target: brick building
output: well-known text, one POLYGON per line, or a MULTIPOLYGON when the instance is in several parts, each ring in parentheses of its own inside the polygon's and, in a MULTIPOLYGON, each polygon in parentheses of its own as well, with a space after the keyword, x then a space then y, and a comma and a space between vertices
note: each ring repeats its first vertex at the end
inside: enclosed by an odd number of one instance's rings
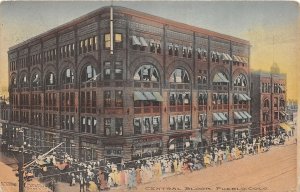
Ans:
POLYGON ((287 114, 285 111, 286 105, 286 74, 280 73, 279 69, 275 63, 271 68, 271 72, 255 71, 251 73, 252 86, 251 91, 251 96, 253 100, 251 106, 251 113, 253 117, 253 131, 257 134, 259 133, 263 135, 275 133, 275 134, 279 133, 280 126, 284 129, 289 129, 285 123, 287 114))
POLYGON ((211 142, 225 142, 241 136, 249 131, 251 125, 250 104, 250 84, 249 63, 250 45, 248 41, 192 26, 121 7, 113 7, 113 36, 110 35, 110 7, 104 7, 10 48, 8 53, 9 59, 9 90, 12 107, 12 129, 23 127, 25 131, 25 137, 32 145, 32 150, 41 151, 51 147, 60 142, 64 142, 62 150, 84 160, 107 158, 122 158, 126 160, 190 149, 200 143, 207 144, 211 142), (113 39, 113 54, 110 53, 113 39))

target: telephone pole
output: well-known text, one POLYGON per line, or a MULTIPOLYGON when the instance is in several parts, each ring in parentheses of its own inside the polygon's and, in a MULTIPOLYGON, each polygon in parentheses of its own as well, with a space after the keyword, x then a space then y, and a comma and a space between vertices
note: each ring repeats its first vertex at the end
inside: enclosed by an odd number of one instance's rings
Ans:
POLYGON ((19 192, 24 192, 24 171, 23 167, 24 163, 24 134, 23 130, 22 130, 18 132, 19 148, 18 168, 19 180, 19 192))

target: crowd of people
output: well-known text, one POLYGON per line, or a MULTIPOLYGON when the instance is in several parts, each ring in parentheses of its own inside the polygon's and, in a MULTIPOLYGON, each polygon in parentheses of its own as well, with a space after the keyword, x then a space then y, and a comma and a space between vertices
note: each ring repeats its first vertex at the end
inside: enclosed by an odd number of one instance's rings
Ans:
POLYGON ((37 163, 38 167, 29 167, 26 171, 33 174, 41 179, 46 178, 53 178, 57 181, 69 183, 70 186, 75 186, 77 182, 80 187, 80 191, 91 191, 108 190, 112 188, 119 187, 136 188, 137 185, 154 181, 158 181, 165 177, 178 174, 184 174, 212 166, 218 166, 225 162, 236 160, 242 158, 246 155, 254 155, 259 153, 268 151, 272 145, 284 144, 288 136, 285 134, 276 135, 272 135, 261 137, 252 138, 248 137, 244 137, 232 143, 226 142, 208 146, 202 149, 198 149, 163 155, 129 162, 115 163, 109 160, 104 160, 85 162, 79 162, 66 154, 60 157, 53 155, 45 157, 37 157, 37 163))

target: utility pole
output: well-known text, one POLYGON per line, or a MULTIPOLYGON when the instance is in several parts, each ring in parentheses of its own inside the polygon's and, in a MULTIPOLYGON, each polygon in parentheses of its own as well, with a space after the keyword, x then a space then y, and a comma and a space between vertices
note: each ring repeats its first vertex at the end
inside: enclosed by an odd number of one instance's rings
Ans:
POLYGON ((19 148, 19 157, 18 166, 19 182, 19 192, 24 192, 24 171, 23 167, 24 163, 24 134, 23 130, 22 130, 18 132, 19 148))

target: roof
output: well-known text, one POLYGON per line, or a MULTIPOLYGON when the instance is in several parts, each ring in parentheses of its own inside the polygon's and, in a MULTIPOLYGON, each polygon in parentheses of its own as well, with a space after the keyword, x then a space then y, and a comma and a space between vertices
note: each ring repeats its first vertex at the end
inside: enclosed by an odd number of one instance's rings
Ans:
MULTIPOLYGON (((122 13, 152 21, 163 24, 167 24, 175 27, 185 29, 196 32, 201 33, 205 35, 211 35, 211 36, 223 39, 234 41, 234 42, 243 44, 250 45, 249 41, 235 37, 223 34, 209 30, 186 24, 156 16, 142 12, 127 8, 119 6, 113 6, 114 10, 114 12, 122 13)), ((110 6, 107 6, 100 8, 86 14, 75 19, 71 21, 49 30, 46 32, 42 33, 27 40, 21 43, 15 45, 9 48, 9 52, 10 51, 31 42, 47 36, 54 33, 57 33, 69 27, 71 27, 84 21, 92 18, 100 14, 106 13, 110 11, 110 6)))

